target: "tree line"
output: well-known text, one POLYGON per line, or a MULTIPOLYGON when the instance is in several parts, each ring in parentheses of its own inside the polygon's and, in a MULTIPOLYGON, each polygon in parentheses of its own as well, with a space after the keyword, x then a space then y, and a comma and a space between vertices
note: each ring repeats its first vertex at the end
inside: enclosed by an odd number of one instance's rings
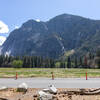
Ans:
POLYGON ((93 53, 89 53, 86 55, 81 57, 80 55, 80 57, 76 56, 70 56, 68 57, 64 60, 60 59, 60 60, 48 58, 46 58, 38 56, 18 56, 16 57, 12 56, 8 56, 0 55, 0 67, 5 67, 20 68, 57 68, 55 67, 62 68, 100 68, 100 50, 98 50, 95 55, 93 53))
POLYGON ((6 56, 0 55, 0 67, 8 67, 23 68, 44 68, 42 67, 47 68, 54 68, 55 66, 55 60, 54 59, 46 58, 35 56, 20 56, 22 57, 18 56, 16 57, 10 56, 6 56))
POLYGON ((67 68, 65 67, 70 68, 100 68, 100 50, 96 50, 98 51, 96 53, 92 53, 90 52, 83 56, 71 56, 67 57, 67 60, 63 61, 59 64, 62 64, 60 66, 64 67, 62 68, 67 68), (66 63, 66 61, 67 61, 67 62, 66 63))

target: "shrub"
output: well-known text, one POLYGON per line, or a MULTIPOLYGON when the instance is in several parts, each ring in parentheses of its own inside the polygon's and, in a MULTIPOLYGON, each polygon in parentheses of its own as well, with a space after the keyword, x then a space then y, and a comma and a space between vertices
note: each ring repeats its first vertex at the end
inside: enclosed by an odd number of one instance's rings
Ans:
POLYGON ((23 61, 21 60, 15 60, 12 62, 12 66, 16 68, 21 68, 23 64, 23 61))

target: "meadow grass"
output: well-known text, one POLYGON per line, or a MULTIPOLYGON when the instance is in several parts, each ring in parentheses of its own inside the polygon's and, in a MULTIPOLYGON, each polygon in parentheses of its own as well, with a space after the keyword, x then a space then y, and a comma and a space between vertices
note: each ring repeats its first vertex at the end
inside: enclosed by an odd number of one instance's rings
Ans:
POLYGON ((49 77, 50 79, 51 75, 52 77, 51 72, 53 72, 55 77, 58 78, 75 78, 73 77, 78 78, 82 77, 85 78, 86 72, 88 73, 88 77, 100 77, 100 69, 72 69, 74 68, 69 69, 65 68, 67 69, 61 68, 0 68, 0 77, 3 78, 8 78, 15 77, 17 71, 18 75, 18 77, 49 77))

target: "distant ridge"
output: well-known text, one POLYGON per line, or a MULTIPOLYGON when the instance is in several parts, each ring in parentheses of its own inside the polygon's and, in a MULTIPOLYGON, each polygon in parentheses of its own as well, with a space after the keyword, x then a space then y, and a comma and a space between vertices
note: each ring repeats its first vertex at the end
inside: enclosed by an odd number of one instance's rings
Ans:
POLYGON ((71 50, 75 50, 73 54, 79 55, 83 55, 89 52, 93 52, 95 53, 98 47, 99 49, 100 45, 100 21, 98 20, 94 20, 78 16, 67 14, 63 14, 55 17, 46 22, 38 21, 38 22, 34 20, 29 20, 26 22, 19 28, 11 32, 9 36, 5 42, 2 47, 1 53, 7 55, 11 55, 15 56, 22 55, 32 55, 41 56, 45 57, 58 58, 64 54, 66 52, 71 50))

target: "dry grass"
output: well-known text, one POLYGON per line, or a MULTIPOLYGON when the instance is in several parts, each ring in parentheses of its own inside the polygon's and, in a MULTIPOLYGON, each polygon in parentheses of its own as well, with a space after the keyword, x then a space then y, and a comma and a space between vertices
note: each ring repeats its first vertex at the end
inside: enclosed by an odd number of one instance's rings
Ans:
POLYGON ((85 75, 86 71, 88 73, 88 77, 100 77, 100 69, 67 69, 53 68, 18 68, 20 69, 16 68, 0 68, 0 77, 4 78, 9 77, 15 77, 17 71, 19 77, 51 77, 51 72, 53 72, 55 77, 58 78, 68 78, 71 77, 69 78, 74 77, 80 78, 81 77, 85 77, 85 75))

